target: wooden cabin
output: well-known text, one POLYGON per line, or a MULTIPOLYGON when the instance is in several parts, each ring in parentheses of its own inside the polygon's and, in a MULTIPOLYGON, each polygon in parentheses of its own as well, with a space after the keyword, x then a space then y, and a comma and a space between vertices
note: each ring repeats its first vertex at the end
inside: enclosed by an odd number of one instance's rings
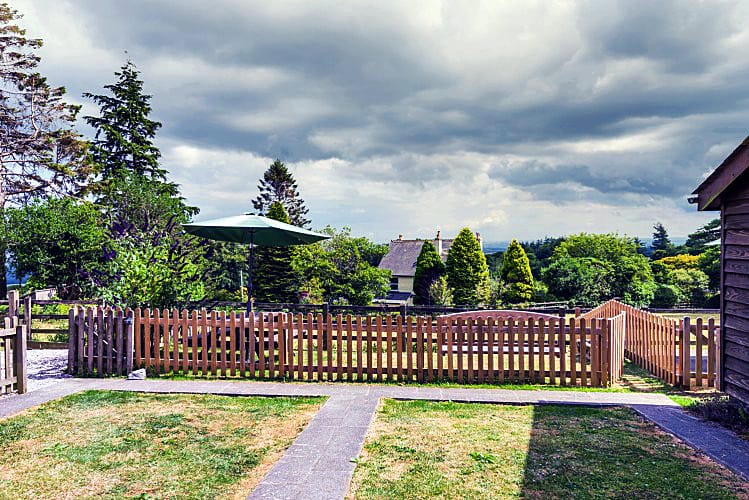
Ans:
POLYGON ((720 388, 729 394, 749 404, 749 136, 704 180, 694 192, 690 201, 698 204, 698 211, 720 211, 721 229, 721 275, 720 306, 721 316, 720 371, 719 375, 720 388))

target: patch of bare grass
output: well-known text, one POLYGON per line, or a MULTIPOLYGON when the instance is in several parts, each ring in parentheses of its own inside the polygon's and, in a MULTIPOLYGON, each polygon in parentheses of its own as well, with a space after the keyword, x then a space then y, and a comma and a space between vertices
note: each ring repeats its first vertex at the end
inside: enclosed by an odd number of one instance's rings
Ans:
POLYGON ((349 498, 501 498, 514 497, 547 498, 734 498, 749 495, 749 485, 727 470, 679 442, 627 409, 560 406, 524 406, 388 401, 382 405, 359 460, 349 494, 349 498))
POLYGON ((313 398, 236 398, 207 395, 164 395, 101 391, 89 391, 61 399, 0 422, 0 498, 160 497, 201 498, 220 496, 224 498, 244 498, 278 459, 320 407, 322 400, 313 398))

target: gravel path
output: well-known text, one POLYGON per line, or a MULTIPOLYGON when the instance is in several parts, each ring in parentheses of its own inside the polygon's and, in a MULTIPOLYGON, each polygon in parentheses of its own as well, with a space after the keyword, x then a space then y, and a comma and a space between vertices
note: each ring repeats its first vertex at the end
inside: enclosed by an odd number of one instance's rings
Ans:
POLYGON ((28 390, 32 391, 55 384, 66 378, 71 378, 65 371, 67 368, 67 349, 53 349, 49 350, 27 350, 27 368, 28 390))

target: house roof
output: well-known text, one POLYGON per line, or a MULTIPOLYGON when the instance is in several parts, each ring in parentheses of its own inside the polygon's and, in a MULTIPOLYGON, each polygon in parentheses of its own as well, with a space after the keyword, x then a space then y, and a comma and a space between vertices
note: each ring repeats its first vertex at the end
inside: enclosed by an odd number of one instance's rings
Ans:
POLYGON ((749 137, 747 137, 695 190, 693 194, 697 195, 698 210, 720 210, 720 205, 721 197, 732 185, 738 179, 749 169, 749 137))
MULTIPOLYGON (((379 268, 390 270, 393 276, 415 276, 416 264, 417 259, 425 240, 403 240, 399 239, 390 241, 388 253, 384 256, 379 265, 379 268)), ((442 249, 441 258, 444 262, 449 249, 453 241, 452 239, 442 239, 442 249)), ((436 248, 439 248, 437 239, 432 241, 436 248)))
POLYGON ((374 301, 382 302, 405 303, 410 299, 413 294, 411 292, 389 291, 385 298, 378 298, 374 301))

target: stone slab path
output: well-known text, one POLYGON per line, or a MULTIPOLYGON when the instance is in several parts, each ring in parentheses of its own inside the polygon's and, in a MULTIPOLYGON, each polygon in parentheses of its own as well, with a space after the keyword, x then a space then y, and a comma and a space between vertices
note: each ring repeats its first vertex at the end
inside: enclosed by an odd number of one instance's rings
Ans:
POLYGON ((345 384, 253 382, 245 381, 181 381, 159 380, 131 381, 119 380, 68 379, 33 392, 0 400, 0 418, 14 414, 47 401, 86 389, 123 390, 162 393, 205 393, 233 396, 323 396, 329 398, 319 412, 248 498, 254 499, 311 498, 343 498, 347 492, 355 465, 354 459, 359 456, 366 434, 375 414, 379 398, 507 404, 558 404, 596 406, 627 406, 749 481, 749 443, 724 428, 702 421, 686 412, 664 394, 579 391, 546 391, 345 384))

